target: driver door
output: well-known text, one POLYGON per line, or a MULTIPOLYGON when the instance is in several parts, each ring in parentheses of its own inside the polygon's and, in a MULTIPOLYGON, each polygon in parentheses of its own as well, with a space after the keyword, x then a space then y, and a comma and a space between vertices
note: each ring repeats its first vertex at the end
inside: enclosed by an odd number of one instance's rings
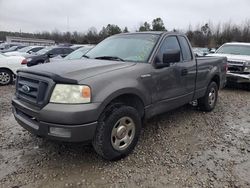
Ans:
MULTIPOLYGON (((154 68, 154 79, 156 91, 152 97, 153 103, 157 104, 155 109, 157 112, 157 114, 181 106, 189 101, 190 99, 186 97, 187 92, 186 89, 185 67, 183 64, 183 58, 180 52, 180 62, 173 62, 169 64, 169 66, 161 68, 154 68)), ((178 40, 176 36, 167 36, 162 42, 155 59, 155 63, 163 63, 163 54, 170 50, 179 50, 181 53, 181 48, 179 44, 178 40)))

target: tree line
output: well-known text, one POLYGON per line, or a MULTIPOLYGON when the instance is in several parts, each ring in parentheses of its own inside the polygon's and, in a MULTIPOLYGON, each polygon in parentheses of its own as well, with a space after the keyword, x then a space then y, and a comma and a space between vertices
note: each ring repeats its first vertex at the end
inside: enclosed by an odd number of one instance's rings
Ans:
MULTIPOLYGON (((250 42, 250 20, 240 25, 233 24, 230 22, 222 24, 218 24, 214 27, 212 23, 205 23, 204 25, 198 26, 194 29, 190 26, 188 30, 184 31, 176 29, 173 29, 173 31, 178 31, 186 34, 193 46, 206 47, 212 48, 217 47, 221 45, 226 42, 236 41, 241 42, 250 42)), ((102 27, 102 29, 98 32, 96 28, 92 27, 85 33, 81 33, 76 31, 72 32, 61 32, 57 30, 50 32, 47 31, 35 33, 24 33, 16 32, 0 31, 0 41, 4 41, 6 36, 10 36, 23 37, 33 38, 48 39, 56 41, 56 43, 86 44, 96 44, 108 37, 115 34, 130 32, 127 27, 121 28, 117 25, 113 24, 109 24, 106 26, 102 27)), ((163 21, 161 18, 155 18, 151 23, 145 22, 140 25, 136 31, 167 31, 167 30, 163 21)))

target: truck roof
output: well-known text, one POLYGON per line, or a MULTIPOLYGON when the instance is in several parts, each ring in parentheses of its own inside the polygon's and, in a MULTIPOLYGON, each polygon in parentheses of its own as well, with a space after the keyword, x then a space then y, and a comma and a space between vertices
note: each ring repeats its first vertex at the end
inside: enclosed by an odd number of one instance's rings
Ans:
POLYGON ((173 34, 177 35, 181 33, 177 32, 174 32, 162 31, 147 31, 143 32, 137 32, 125 33, 121 33, 117 35, 124 35, 139 34, 153 34, 157 35, 168 34, 173 34))

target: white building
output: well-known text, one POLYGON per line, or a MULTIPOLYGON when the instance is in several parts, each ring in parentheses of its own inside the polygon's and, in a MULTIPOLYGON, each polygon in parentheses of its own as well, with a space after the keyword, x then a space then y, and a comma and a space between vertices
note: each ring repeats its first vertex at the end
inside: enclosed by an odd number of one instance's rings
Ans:
POLYGON ((54 45, 55 43, 56 42, 52 40, 40 39, 30 38, 16 37, 10 36, 6 36, 6 42, 9 43, 20 43, 26 45, 36 45, 45 46, 54 45))

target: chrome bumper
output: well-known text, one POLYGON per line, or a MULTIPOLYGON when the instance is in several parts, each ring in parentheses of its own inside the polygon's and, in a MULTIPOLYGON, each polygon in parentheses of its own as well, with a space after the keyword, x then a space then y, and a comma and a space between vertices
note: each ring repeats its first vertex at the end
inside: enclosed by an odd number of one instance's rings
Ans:
POLYGON ((241 74, 228 72, 227 75, 227 81, 229 81, 239 83, 250 83, 250 74, 241 74))

